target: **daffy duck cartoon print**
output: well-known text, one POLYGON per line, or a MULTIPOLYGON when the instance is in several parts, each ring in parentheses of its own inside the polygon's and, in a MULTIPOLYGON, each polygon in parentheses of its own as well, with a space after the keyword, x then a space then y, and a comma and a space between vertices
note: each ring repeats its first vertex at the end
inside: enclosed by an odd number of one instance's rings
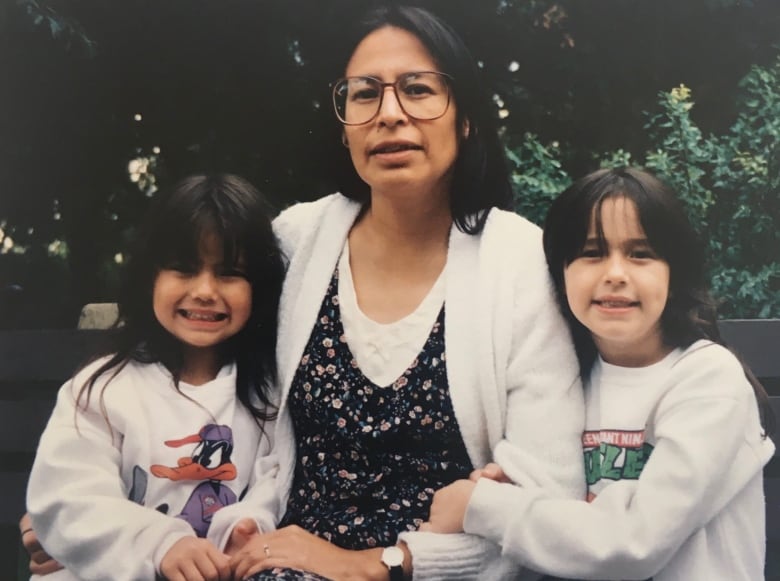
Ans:
POLYGON ((192 443, 198 443, 191 455, 179 458, 175 468, 157 464, 151 466, 150 470, 153 475, 160 478, 167 478, 173 481, 204 481, 194 489, 178 517, 183 519, 191 525, 199 537, 205 537, 214 514, 221 508, 236 502, 237 496, 230 488, 220 482, 236 479, 237 470, 231 460, 231 453, 233 448, 232 429, 225 425, 209 424, 200 429, 198 433, 176 440, 165 441, 165 446, 178 447, 192 443))

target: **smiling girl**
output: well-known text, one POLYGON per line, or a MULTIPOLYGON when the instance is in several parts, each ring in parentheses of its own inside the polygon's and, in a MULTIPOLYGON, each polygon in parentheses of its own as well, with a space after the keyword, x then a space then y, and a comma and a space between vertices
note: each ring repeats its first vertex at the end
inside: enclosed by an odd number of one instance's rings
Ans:
POLYGON ((769 417, 764 390, 719 339, 712 304, 704 283, 704 259, 694 233, 672 192, 654 176, 636 169, 600 170, 576 182, 553 203, 546 221, 544 237, 545 252, 561 308, 570 325, 586 386, 586 427, 582 437, 588 490, 587 501, 551 499, 541 491, 485 478, 514 478, 514 456, 497 449, 499 468, 495 465, 440 490, 435 496, 427 529, 438 532, 467 531, 500 542, 506 555, 548 574, 591 579, 711 580, 722 579, 752 581, 763 578, 765 539, 762 469, 775 450, 760 419, 769 417))
MULTIPOLYGON (((268 391, 275 376, 276 313, 284 270, 263 199, 251 185, 234 175, 189 177, 156 198, 129 262, 119 302, 120 316, 110 346, 61 388, 55 409, 41 439, 29 483, 27 502, 35 530, 48 553, 67 568, 47 576, 47 580, 104 579, 124 581, 164 577, 170 581, 231 580, 228 557, 220 551, 240 514, 248 511, 240 501, 250 486, 274 475, 266 468, 270 443, 267 435, 274 415, 268 391)), ((254 513, 259 528, 268 529, 274 526, 274 515, 254 513)))

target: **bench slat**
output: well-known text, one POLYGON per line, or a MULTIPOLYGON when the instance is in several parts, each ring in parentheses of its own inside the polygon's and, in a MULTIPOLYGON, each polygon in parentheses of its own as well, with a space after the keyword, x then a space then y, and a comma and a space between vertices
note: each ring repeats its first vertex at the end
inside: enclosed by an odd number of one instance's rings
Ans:
POLYGON ((64 382, 89 356, 105 338, 106 330, 92 330, 57 329, 55 330, 30 330, 0 331, 0 382, 28 381, 47 381, 64 382))
POLYGON ((718 326, 723 338, 729 346, 742 357, 757 377, 762 378, 780 378, 780 319, 767 319, 745 320, 736 319, 719 321, 718 326))
POLYGON ((38 441, 54 406, 54 396, 49 400, 26 400, 14 401, 0 400, 0 446, 0 454, 7 453, 25 452, 34 453, 37 447, 38 441))

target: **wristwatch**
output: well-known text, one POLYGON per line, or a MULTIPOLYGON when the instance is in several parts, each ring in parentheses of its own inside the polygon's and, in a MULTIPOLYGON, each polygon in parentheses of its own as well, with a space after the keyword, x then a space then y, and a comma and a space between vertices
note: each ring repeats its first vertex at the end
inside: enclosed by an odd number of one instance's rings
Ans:
POLYGON ((398 546, 391 546, 383 549, 381 557, 382 563, 389 569, 390 581, 404 581, 403 565, 404 555, 403 551, 398 546))

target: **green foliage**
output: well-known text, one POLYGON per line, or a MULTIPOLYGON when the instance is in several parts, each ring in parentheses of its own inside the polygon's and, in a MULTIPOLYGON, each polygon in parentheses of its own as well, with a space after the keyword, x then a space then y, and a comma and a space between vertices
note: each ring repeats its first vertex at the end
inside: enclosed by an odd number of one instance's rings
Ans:
POLYGON ((665 179, 676 191, 688 209, 690 218, 700 232, 706 229, 709 210, 714 205, 714 198, 709 182, 708 164, 713 157, 713 149, 717 147, 712 141, 703 137, 702 133, 689 116, 694 104, 691 100, 691 90, 683 84, 669 92, 659 94, 658 102, 661 108, 661 112, 651 115, 646 127, 656 148, 646 154, 644 166, 665 179))
MULTIPOLYGON (((709 251, 712 293, 721 300, 721 316, 729 318, 780 317, 780 137, 780 57, 771 67, 754 66, 741 82, 737 119, 726 134, 705 136, 690 116, 694 105, 690 89, 684 84, 658 95, 658 110, 650 114, 645 129, 652 145, 636 163, 659 175, 676 190, 709 251)), ((549 201, 571 181, 556 157, 560 155, 559 147, 544 147, 531 135, 527 135, 522 143, 510 148, 509 154, 514 164, 517 210, 537 222, 541 221, 549 201)), ((599 156, 600 167, 618 167, 632 163, 632 153, 620 149, 599 156)))
POLYGON ((542 224, 549 204, 557 195, 571 183, 571 179, 561 165, 559 144, 554 142, 546 146, 539 142, 538 137, 530 133, 525 133, 520 143, 516 146, 509 145, 506 149, 512 174, 515 208, 521 214, 537 224, 542 224))
POLYGON ((77 20, 63 15, 53 8, 50 2, 43 0, 17 0, 17 5, 22 8, 35 27, 46 27, 53 38, 61 40, 65 43, 66 50, 76 46, 85 52, 88 57, 95 57, 96 46, 94 41, 88 37, 85 31, 77 20))

